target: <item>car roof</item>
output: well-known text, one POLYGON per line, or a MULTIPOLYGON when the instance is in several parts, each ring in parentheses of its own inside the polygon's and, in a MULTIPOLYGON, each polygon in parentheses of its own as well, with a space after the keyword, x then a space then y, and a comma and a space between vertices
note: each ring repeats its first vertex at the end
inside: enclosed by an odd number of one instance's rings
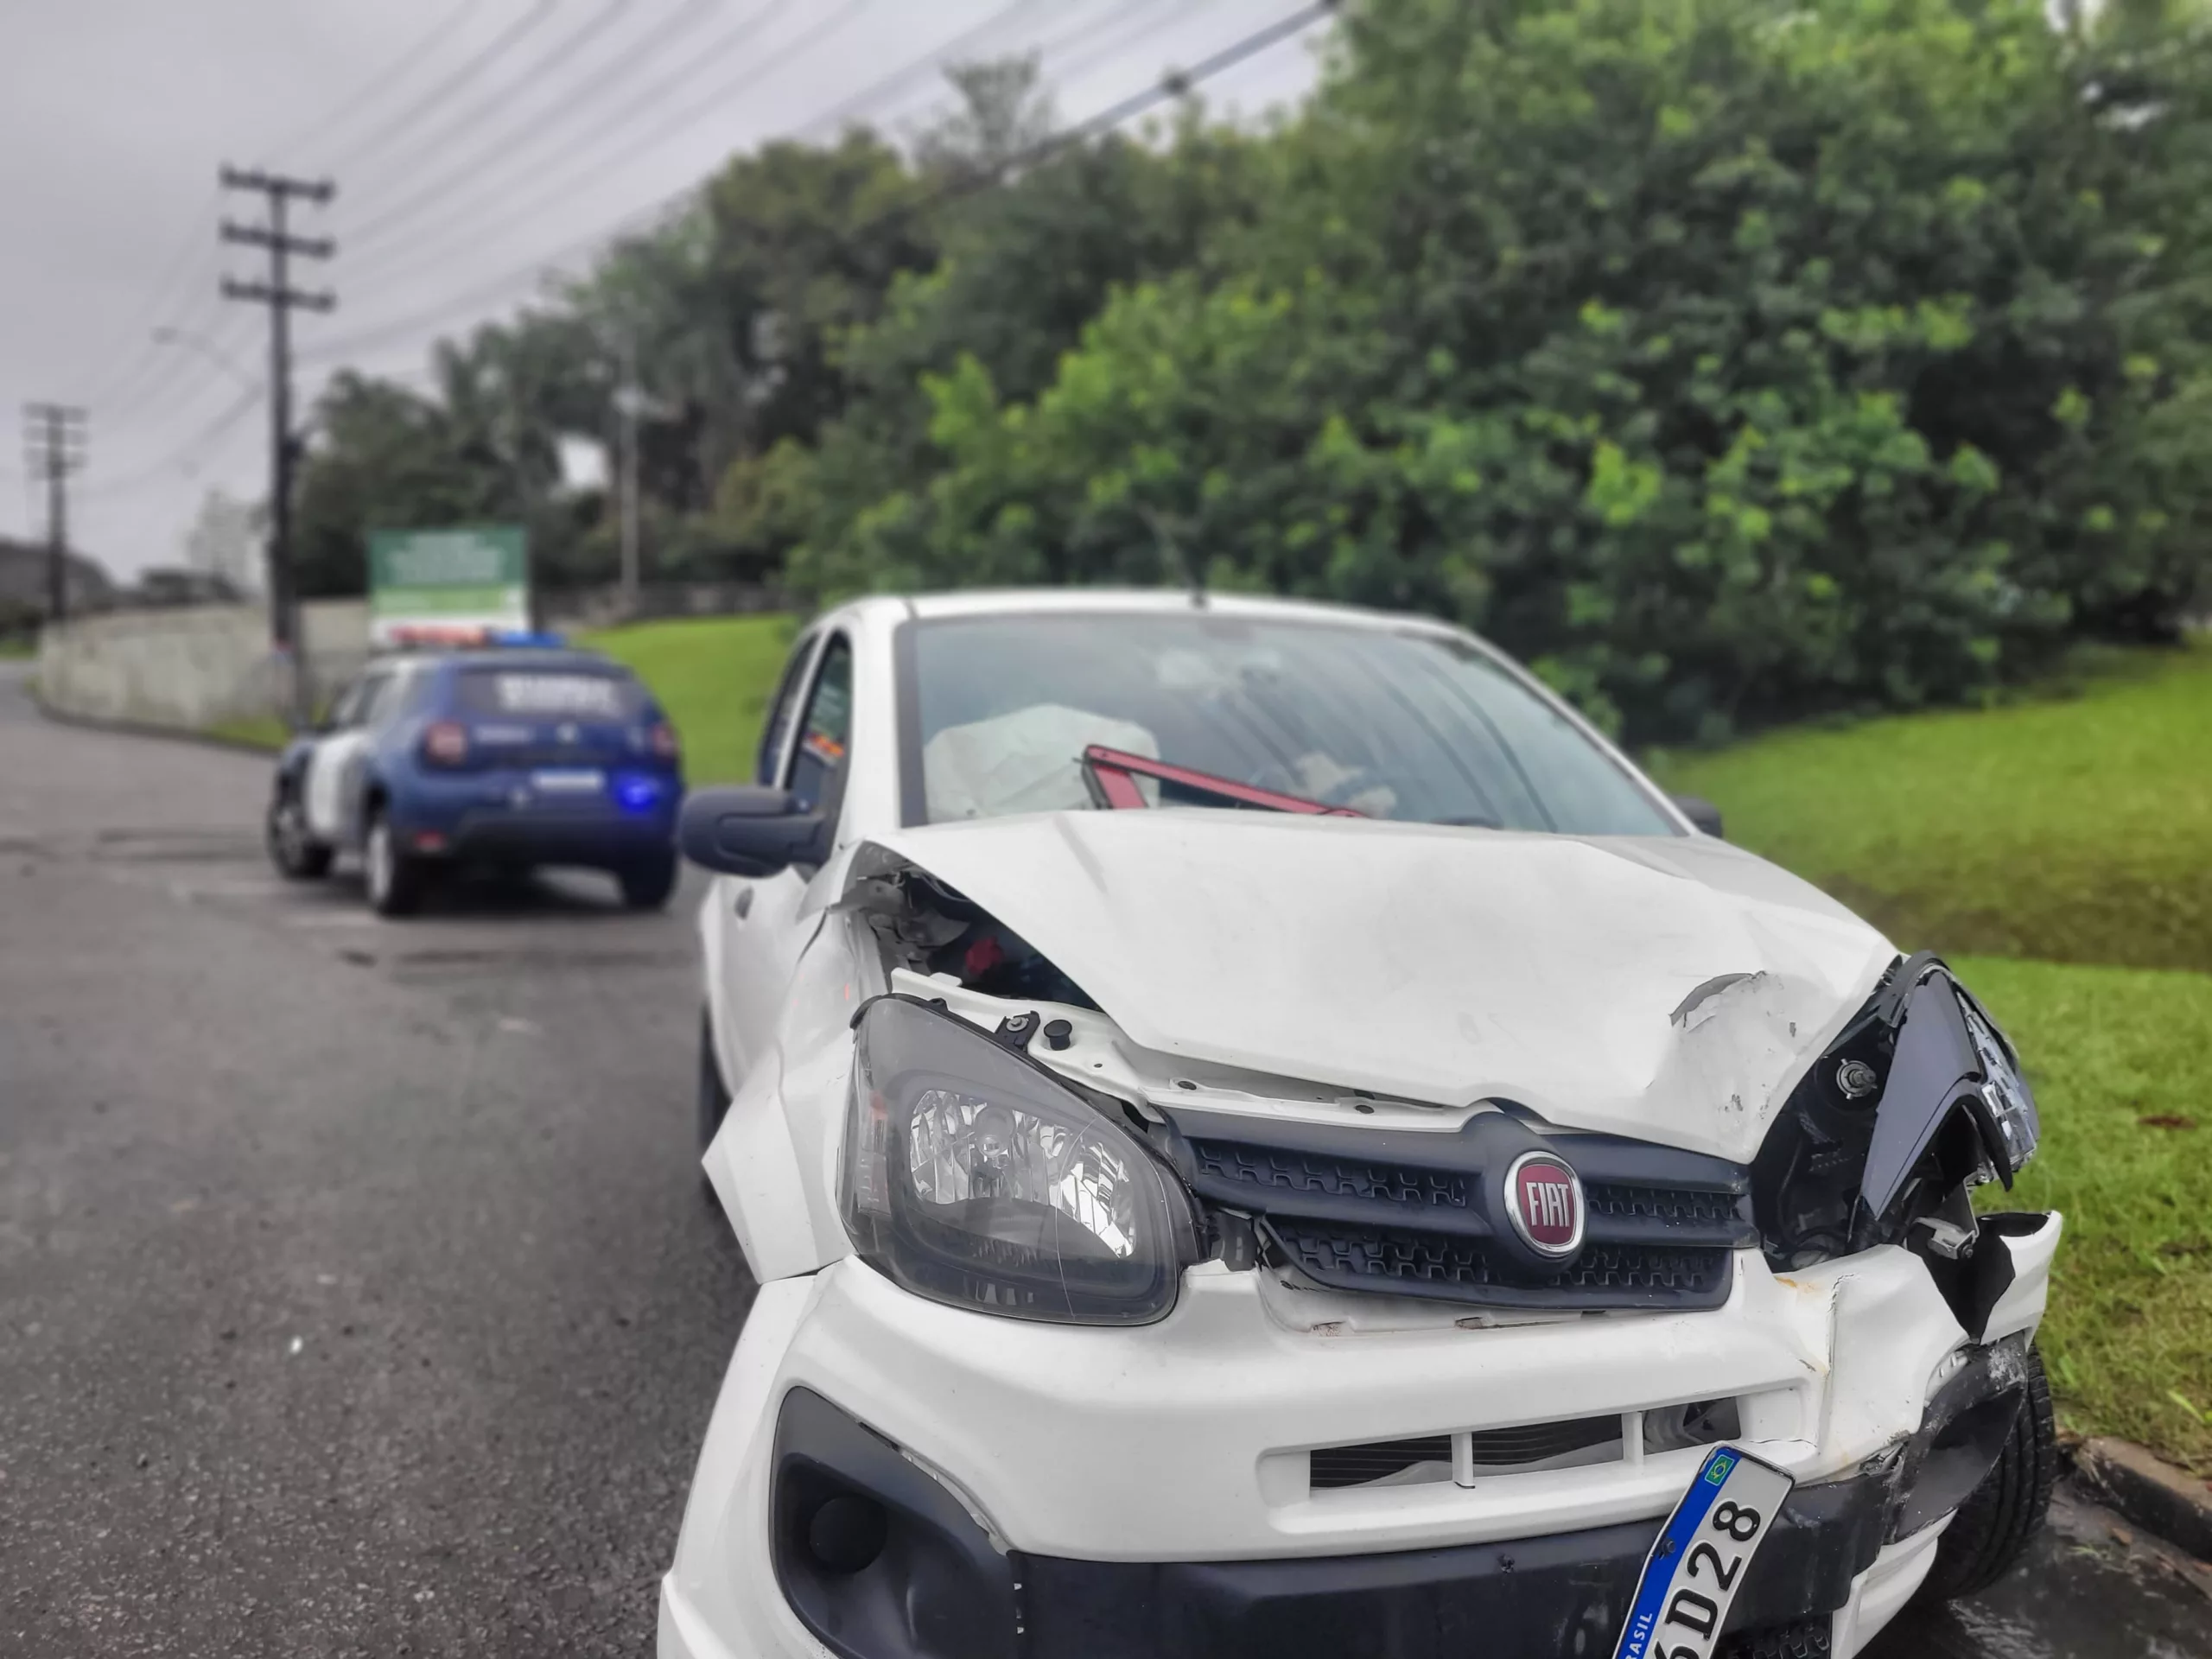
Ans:
POLYGON ((1081 613, 1186 613, 1198 611, 1226 615, 1329 622, 1337 625, 1402 631, 1410 628, 1458 632, 1451 625, 1433 618, 1343 604, 1240 593, 1194 594, 1188 589, 1080 588, 963 590, 903 596, 877 596, 853 601, 835 614, 886 620, 1081 613))
POLYGON ((537 671, 582 668, 629 672, 623 665, 597 653, 574 648, 524 647, 473 647, 453 650, 400 651, 381 654, 373 660, 372 666, 419 664, 428 667, 489 668, 537 671))

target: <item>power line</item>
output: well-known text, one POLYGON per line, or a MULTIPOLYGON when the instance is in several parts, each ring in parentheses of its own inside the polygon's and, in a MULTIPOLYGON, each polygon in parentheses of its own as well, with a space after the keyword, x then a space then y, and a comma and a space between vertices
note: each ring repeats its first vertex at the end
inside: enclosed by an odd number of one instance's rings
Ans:
MULTIPOLYGON (((445 112, 448 119, 424 121, 414 129, 409 140, 378 159, 379 168, 399 174, 450 153, 459 140, 490 123, 507 107, 507 97, 495 96, 479 101, 461 102, 445 112)), ((601 35, 623 16, 629 0, 601 0, 601 3, 576 28, 551 44, 544 53, 518 70, 516 78, 526 87, 536 87, 541 77, 550 75, 601 35)))
MULTIPOLYGON (((503 167, 528 161, 536 133, 545 130, 544 115, 552 112, 573 122, 589 105, 578 105, 573 88, 556 89, 553 106, 500 138, 489 143, 479 155, 462 157, 459 165, 419 186, 413 193, 348 230, 349 245, 356 248, 373 246, 375 238, 390 226, 403 223, 424 205, 452 200, 456 187, 495 177, 503 167), (501 165, 486 168, 486 160, 494 160, 501 165)), ((657 25, 614 60, 591 73, 589 92, 594 96, 620 86, 630 70, 641 60, 656 54, 713 14, 717 0, 686 0, 677 10, 677 21, 664 31, 657 25)), ((765 16, 780 9, 780 3, 774 3, 747 18, 734 34, 713 49, 720 53, 748 38, 765 16)), ((594 120, 590 125, 572 127, 571 136, 586 142, 605 142, 606 123, 594 120)), ((696 72, 702 65, 699 54, 690 54, 676 80, 696 72)))
MULTIPOLYGON (((608 226, 594 230, 466 292, 420 312, 331 342, 303 357, 303 360, 325 361, 421 331, 450 316, 461 315, 492 299, 504 296, 568 257, 642 226, 694 197, 699 187, 692 184, 608 226)), ((1008 18, 1039 3, 1040 0, 1012 0, 982 22, 811 118, 798 130, 804 134, 844 118, 892 88, 938 65, 1008 18)), ((868 0, 853 0, 835 17, 840 22, 868 0)), ((780 55, 785 58, 826 31, 818 30, 780 55)), ((497 230, 504 221, 486 221, 480 228, 485 234, 497 230)), ((761 65, 763 73, 780 63, 761 65)))
MULTIPOLYGON (((603 156, 608 137, 639 114, 667 108, 666 100, 678 88, 751 41, 789 7, 792 0, 768 0, 763 7, 741 21, 734 29, 698 53, 688 54, 680 70, 647 87, 615 113, 567 132, 568 143, 540 156, 531 143, 507 146, 498 156, 500 166, 456 170, 453 177, 467 176, 475 186, 505 194, 498 181, 508 163, 524 163, 542 176, 550 176, 577 150, 597 147, 603 156)), ((369 249, 389 223, 405 217, 399 208, 360 227, 348 239, 353 245, 369 249)), ((428 227, 433 238, 448 229, 476 224, 478 216, 465 209, 457 219, 435 221, 428 227)), ((764 71, 756 64, 734 84, 717 88, 718 99, 751 84, 764 71)), ((573 190, 579 181, 575 173, 562 169, 556 181, 566 190, 573 190)), ((443 198, 451 206, 466 202, 474 191, 443 198)), ((421 244, 423 237, 402 238, 399 246, 421 244)))
MULTIPOLYGON (((134 386, 149 368, 172 368, 170 358, 144 349, 146 333, 180 296, 192 292, 200 269, 213 264, 215 255, 204 238, 205 221, 221 199, 219 190, 210 193, 195 212, 143 306, 118 337, 118 348, 102 368, 85 397, 90 404, 104 404, 131 390, 143 396, 152 388, 134 386)), ((332 112, 319 112, 308 130, 326 136, 394 85, 485 3, 485 0, 461 0, 397 57, 385 64, 362 82, 353 96, 332 112)))
POLYGON ((104 499, 136 492, 152 483, 162 482, 174 467, 189 472, 197 465, 207 449, 237 427, 240 420, 263 399, 260 388, 247 390, 181 444, 128 474, 114 478, 94 480, 80 493, 87 497, 104 499))
POLYGON ((281 142, 276 148, 286 150, 296 149, 318 137, 327 141, 333 131, 340 130, 353 114, 376 103, 378 97, 410 71, 482 6, 484 0, 460 0, 441 20, 403 53, 364 82, 352 97, 334 111, 321 115, 281 142))

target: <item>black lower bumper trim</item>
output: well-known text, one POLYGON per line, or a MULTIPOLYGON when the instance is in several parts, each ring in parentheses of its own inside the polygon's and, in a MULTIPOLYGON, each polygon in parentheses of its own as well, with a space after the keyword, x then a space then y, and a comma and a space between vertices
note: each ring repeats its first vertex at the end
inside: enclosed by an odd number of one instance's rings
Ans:
MULTIPOLYGON (((1542 1655, 1611 1652, 1659 1524, 1649 1521, 1502 1543, 1363 1556, 1214 1563, 1117 1564, 1020 1556, 1026 1654, 1036 1659, 1448 1659, 1479 1653, 1542 1655)), ((1887 1488, 1877 1479, 1859 1478, 1800 1489, 1791 1496, 1730 1611, 1727 1630, 1765 1629, 1834 1610, 1848 1600, 1853 1579, 1872 1561, 1881 1544, 1887 1488)))
MULTIPOLYGON (((772 1557, 782 1592, 808 1627, 839 1659, 1464 1659, 1473 1654, 1547 1656, 1611 1653, 1660 1522, 1656 1519, 1499 1543, 1366 1555, 1192 1563, 1106 1563, 1010 1551, 988 1536, 964 1504, 887 1440, 810 1389, 794 1389, 779 1411, 772 1512, 772 1557)), ((1729 1611, 1728 1632, 1770 1631, 1830 1612, 1847 1602, 1853 1579, 1875 1560, 1892 1506, 1894 1469, 1795 1490, 1759 1549, 1729 1611)))

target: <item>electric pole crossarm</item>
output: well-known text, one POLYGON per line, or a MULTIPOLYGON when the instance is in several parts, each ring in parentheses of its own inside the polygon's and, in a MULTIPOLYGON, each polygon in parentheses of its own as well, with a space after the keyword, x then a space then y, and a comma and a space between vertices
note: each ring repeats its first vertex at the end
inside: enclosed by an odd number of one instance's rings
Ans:
POLYGON ((296 197, 326 206, 335 194, 335 184, 329 180, 303 181, 268 174, 260 169, 240 169, 226 164, 220 169, 220 182, 224 188, 259 190, 276 197, 296 197))
POLYGON ((225 220, 220 226, 221 239, 227 243, 251 245, 271 249, 281 248, 288 251, 317 258, 327 258, 334 255, 336 245, 332 238, 308 238, 283 235, 258 226, 241 226, 225 220))
POLYGON ((327 290, 313 294, 289 288, 278 289, 260 282, 244 282, 225 277, 221 289, 226 298, 267 303, 284 308, 327 312, 335 308, 336 296, 327 290))

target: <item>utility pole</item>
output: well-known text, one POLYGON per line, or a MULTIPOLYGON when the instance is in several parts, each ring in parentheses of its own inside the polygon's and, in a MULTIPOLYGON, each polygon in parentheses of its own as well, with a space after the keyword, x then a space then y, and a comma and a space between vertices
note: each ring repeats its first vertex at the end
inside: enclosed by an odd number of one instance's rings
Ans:
POLYGON ((68 613, 67 499, 66 479, 70 473, 83 467, 86 413, 82 409, 34 402, 24 406, 26 450, 29 473, 35 477, 42 473, 48 483, 48 624, 64 622, 68 613))
POLYGON ((635 336, 633 330, 624 334, 622 343, 622 383, 615 398, 622 422, 620 589, 625 615, 634 619, 639 608, 639 446, 638 428, 642 394, 638 385, 635 336))
POLYGON ((337 303, 330 292, 307 293, 289 286, 289 255, 326 260, 336 251, 331 239, 300 238, 287 233, 287 206, 294 197, 323 207, 335 195, 332 181, 304 181, 224 165, 219 175, 224 189, 260 191, 267 199, 269 221, 267 226, 221 224, 221 241, 265 248, 270 257, 267 283, 222 280, 222 294, 227 299, 267 304, 270 315, 270 386, 271 454, 268 587, 272 645, 290 664, 289 711, 296 725, 306 723, 310 690, 291 563, 289 483, 299 446, 291 424, 289 313, 295 308, 328 313, 337 303))

